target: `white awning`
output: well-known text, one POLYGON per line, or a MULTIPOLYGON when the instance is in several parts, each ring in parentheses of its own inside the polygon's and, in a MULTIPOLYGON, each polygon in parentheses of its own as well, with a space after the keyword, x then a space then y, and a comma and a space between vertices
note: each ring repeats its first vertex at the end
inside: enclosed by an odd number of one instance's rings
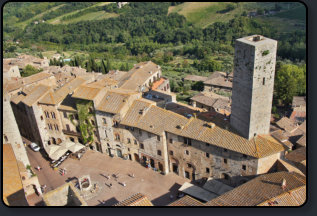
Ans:
POLYGON ((85 148, 85 146, 79 143, 73 143, 75 144, 71 146, 67 149, 70 151, 74 153, 84 148, 85 148))
POLYGON ((49 156, 51 155, 61 147, 57 145, 48 145, 44 147, 45 150, 49 156))
POLYGON ((67 148, 61 147, 51 155, 49 155, 51 159, 56 160, 57 160, 65 154, 68 150, 67 148))

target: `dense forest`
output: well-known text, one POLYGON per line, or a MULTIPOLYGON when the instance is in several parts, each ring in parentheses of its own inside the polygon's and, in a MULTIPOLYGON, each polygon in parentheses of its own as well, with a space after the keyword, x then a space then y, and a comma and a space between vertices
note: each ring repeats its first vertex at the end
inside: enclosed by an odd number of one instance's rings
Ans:
MULTIPOLYGON (((179 79, 187 74, 208 75, 215 70, 232 71, 232 64, 235 40, 246 35, 260 34, 278 40, 278 56, 279 66, 276 73, 278 88, 282 88, 281 92, 286 92, 283 96, 279 93, 274 95, 276 101, 288 104, 293 94, 305 94, 306 86, 302 85, 289 92, 284 86, 286 78, 289 82, 302 82, 306 77, 306 32, 302 30, 296 30, 289 32, 282 32, 272 23, 261 22, 251 17, 244 11, 227 22, 216 22, 204 28, 199 27, 187 21, 186 17, 178 13, 169 13, 169 7, 182 4, 182 2, 132 2, 120 9, 114 4, 97 6, 92 2, 82 2, 48 4, 39 10, 49 9, 53 7, 57 8, 46 13, 42 16, 43 20, 51 19, 67 14, 60 19, 64 21, 71 20, 90 13, 103 12, 118 14, 118 16, 112 18, 97 20, 82 21, 75 23, 54 25, 47 22, 36 24, 32 22, 26 25, 24 29, 15 27, 5 20, 3 30, 5 34, 4 50, 7 57, 21 49, 25 50, 29 49, 41 52, 51 48, 61 52, 71 50, 85 52, 89 54, 85 59, 76 58, 76 63, 74 59, 69 64, 85 66, 90 70, 106 72, 111 68, 128 69, 133 65, 124 60, 139 61, 151 60, 158 64, 162 65, 163 71, 170 79, 173 90, 182 94, 186 101, 194 92, 196 86, 187 86, 179 79), (289 81, 292 72, 300 70, 302 75, 298 76, 293 81, 289 81), (122 60, 121 64, 110 66, 113 59, 122 60), (20 45, 13 45, 6 41, 22 41, 20 45)), ((21 21, 40 13, 37 9, 31 12, 23 11, 23 7, 17 9, 15 2, 5 8, 4 19, 15 13, 16 18, 21 21)), ((221 14, 228 13, 237 8, 242 8, 241 3, 228 3, 225 7, 217 12, 221 14)), ((282 6, 276 3, 271 11, 277 12, 281 10, 282 6)), ((260 15, 270 10, 266 8, 257 10, 260 15)), ((27 6, 29 3, 19 3, 27 6)))

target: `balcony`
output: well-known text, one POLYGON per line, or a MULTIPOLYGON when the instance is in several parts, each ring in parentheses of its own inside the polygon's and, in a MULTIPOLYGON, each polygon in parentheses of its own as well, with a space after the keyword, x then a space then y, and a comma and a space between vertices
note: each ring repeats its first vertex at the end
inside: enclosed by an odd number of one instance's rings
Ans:
POLYGON ((73 131, 67 130, 63 130, 65 129, 62 130, 64 134, 68 135, 77 136, 81 136, 80 132, 73 131))

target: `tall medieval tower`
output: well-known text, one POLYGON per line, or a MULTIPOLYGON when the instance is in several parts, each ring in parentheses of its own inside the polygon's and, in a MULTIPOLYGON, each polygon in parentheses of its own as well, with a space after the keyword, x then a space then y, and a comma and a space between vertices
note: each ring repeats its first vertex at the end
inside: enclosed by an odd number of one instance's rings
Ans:
POLYGON ((277 45, 277 41, 258 35, 253 35, 236 40, 235 49, 234 68, 234 72, 231 115, 230 120, 230 124, 245 138, 250 139, 259 134, 269 134, 271 112, 273 93, 275 69, 277 45))

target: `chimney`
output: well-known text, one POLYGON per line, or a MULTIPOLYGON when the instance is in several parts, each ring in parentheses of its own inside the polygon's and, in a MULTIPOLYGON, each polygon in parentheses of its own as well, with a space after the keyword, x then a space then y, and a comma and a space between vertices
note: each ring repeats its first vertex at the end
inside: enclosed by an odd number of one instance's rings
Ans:
POLYGON ((286 179, 283 178, 281 186, 284 191, 286 188, 286 179))

